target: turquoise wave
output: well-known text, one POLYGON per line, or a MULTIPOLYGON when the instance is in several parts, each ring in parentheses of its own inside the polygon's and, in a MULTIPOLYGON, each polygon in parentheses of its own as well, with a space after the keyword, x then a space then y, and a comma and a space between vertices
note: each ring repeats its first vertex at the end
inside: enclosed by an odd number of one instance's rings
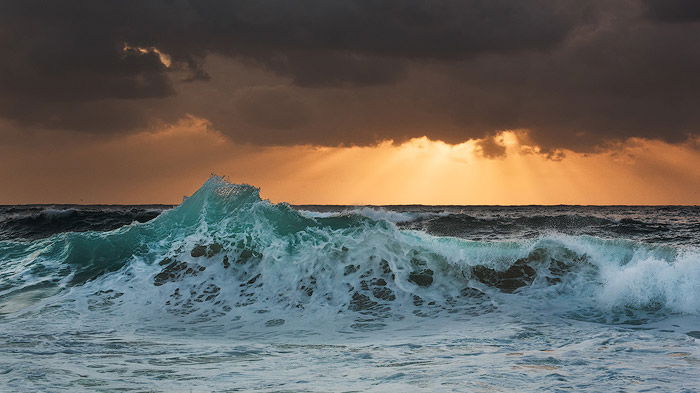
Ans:
POLYGON ((220 318, 247 320, 258 318, 268 326, 281 325, 292 316, 315 314, 332 318, 349 315, 367 325, 386 319, 483 313, 506 307, 562 307, 578 317, 622 322, 621 315, 685 313, 699 313, 700 303, 696 296, 700 287, 700 254, 697 249, 652 245, 620 239, 606 240, 588 236, 551 235, 528 241, 470 241, 453 237, 432 236, 420 231, 399 229, 394 223, 353 212, 322 215, 300 212, 285 204, 274 204, 262 199, 256 186, 229 184, 223 178, 214 176, 180 205, 145 223, 134 223, 109 232, 64 233, 32 242, 0 241, 0 312, 6 317, 18 318, 28 313, 67 312, 80 315, 97 314, 154 316, 163 314, 205 322, 220 318))

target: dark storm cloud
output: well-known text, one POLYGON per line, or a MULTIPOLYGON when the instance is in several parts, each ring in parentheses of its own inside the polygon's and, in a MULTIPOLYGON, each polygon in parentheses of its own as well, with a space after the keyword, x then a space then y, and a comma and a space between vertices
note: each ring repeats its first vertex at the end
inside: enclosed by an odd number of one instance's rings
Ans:
POLYGON ((261 54, 257 59, 260 65, 278 74, 290 76, 295 85, 306 87, 358 87, 378 85, 393 83, 401 79, 405 73, 405 64, 394 58, 360 55, 353 52, 328 53, 288 52, 281 56, 272 56, 261 54))
POLYGON ((299 99, 284 89, 268 88, 251 88, 243 92, 237 100, 235 107, 238 113, 244 121, 262 128, 287 130, 302 127, 307 123, 310 117, 309 111, 305 104, 299 99))
MULTIPOLYGON (((5 0, 0 3, 0 40, 5 54, 0 61, 0 88, 4 103, 0 109, 4 116, 29 124, 99 130, 99 124, 81 124, 70 112, 80 113, 88 101, 164 97, 174 93, 165 66, 154 52, 140 53, 136 48, 156 47, 172 57, 174 70, 186 71, 185 80, 208 80, 208 75, 201 65, 206 52, 252 58, 271 70, 291 76, 296 83, 307 86, 359 86, 393 82, 399 78, 404 65, 376 56, 425 57, 462 57, 484 52, 547 48, 559 42, 579 21, 564 2, 550 0, 392 1, 366 0, 345 1, 311 0, 226 1, 130 0, 123 1, 71 0, 57 2, 33 0, 5 0), (57 121, 54 114, 62 111, 64 105, 56 103, 70 102, 77 110, 64 112, 57 121)), ((105 128, 128 127, 140 123, 128 117, 140 115, 126 111, 122 122, 105 124, 105 128)), ((113 102, 101 106, 111 109, 113 102)))
MULTIPOLYGON (((425 135, 451 142, 486 136, 506 127, 530 129, 533 140, 549 150, 564 147, 585 151, 627 137, 645 137, 677 142, 698 131, 700 45, 697 1, 681 0, 413 0, 397 1, 375 0, 190 0, 67 0, 58 2, 31 0, 0 0, 0 116, 27 127, 64 129, 106 133, 126 132, 191 114, 211 120, 215 128, 239 141, 263 144, 365 144, 388 138, 398 141, 425 135), (211 70, 214 56, 245 67, 211 70), (252 69, 277 75, 275 82, 257 82, 252 69)), ((486 156, 500 155, 499 146, 483 146, 486 156)))
POLYGON ((700 20, 700 1, 694 0, 645 0, 648 7, 648 15, 654 19, 667 22, 690 22, 700 20))

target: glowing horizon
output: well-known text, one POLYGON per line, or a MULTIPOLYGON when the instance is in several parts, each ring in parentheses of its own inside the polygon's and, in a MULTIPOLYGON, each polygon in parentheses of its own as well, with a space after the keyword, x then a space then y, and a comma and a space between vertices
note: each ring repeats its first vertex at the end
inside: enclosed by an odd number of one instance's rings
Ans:
POLYGON ((272 201, 296 204, 385 205, 408 204, 441 205, 694 205, 699 203, 700 153, 691 143, 674 144, 642 139, 630 139, 611 150, 585 154, 565 150, 563 158, 553 159, 528 142, 526 131, 506 131, 499 133, 492 142, 502 149, 502 156, 484 157, 484 140, 470 140, 456 145, 421 137, 397 145, 388 140, 372 146, 320 147, 311 145, 266 147, 236 144, 212 129, 206 120, 190 117, 176 124, 154 132, 138 133, 117 138, 82 141, 78 150, 75 145, 37 145, 32 159, 14 151, 12 147, 0 148, 7 164, 0 171, 0 182, 14 185, 0 194, 0 203, 178 204, 183 196, 190 195, 213 173, 225 176, 230 182, 251 184, 261 189, 261 194, 272 201), (24 170, 24 176, 16 176, 20 167, 24 170), (91 169, 87 171, 75 171, 79 167, 91 169))

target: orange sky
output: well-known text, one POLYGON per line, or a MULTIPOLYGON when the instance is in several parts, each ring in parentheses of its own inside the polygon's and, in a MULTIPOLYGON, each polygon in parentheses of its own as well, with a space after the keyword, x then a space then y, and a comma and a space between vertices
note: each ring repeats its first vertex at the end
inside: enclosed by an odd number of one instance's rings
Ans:
POLYGON ((107 139, 68 138, 70 143, 33 143, 30 149, 11 145, 0 146, 3 162, 0 172, 0 203, 179 203, 184 195, 189 195, 213 173, 225 175, 233 182, 244 182, 261 187, 263 196, 277 202, 284 201, 297 204, 661 204, 700 204, 700 151, 689 144, 676 145, 646 140, 629 140, 613 151, 585 155, 568 151, 562 160, 552 160, 537 152, 537 148, 523 144, 522 132, 507 131, 500 134, 497 143, 506 147, 505 157, 484 158, 475 139, 455 146, 421 137, 397 146, 388 141, 372 147, 316 147, 312 146, 264 147, 237 145, 210 128, 205 120, 190 117, 177 125, 157 132, 135 134, 107 139))

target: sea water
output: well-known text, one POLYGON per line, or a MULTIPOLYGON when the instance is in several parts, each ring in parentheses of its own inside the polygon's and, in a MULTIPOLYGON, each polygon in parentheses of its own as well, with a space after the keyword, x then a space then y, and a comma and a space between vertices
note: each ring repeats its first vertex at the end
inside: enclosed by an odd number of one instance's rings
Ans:
POLYGON ((259 391, 274 392, 455 391, 700 392, 700 207, 614 207, 536 206, 511 207, 419 206, 360 207, 275 205, 260 198, 258 189, 213 177, 179 206, 0 206, 0 390, 11 392, 160 392, 259 391))

